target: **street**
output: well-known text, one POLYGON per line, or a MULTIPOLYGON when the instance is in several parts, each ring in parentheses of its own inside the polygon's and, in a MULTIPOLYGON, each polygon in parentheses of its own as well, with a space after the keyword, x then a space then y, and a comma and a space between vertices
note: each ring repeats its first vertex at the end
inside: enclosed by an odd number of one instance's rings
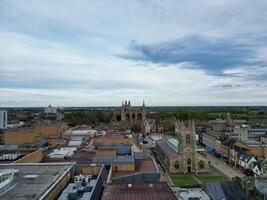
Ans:
POLYGON ((207 154, 207 157, 210 162, 210 163, 213 167, 217 169, 222 173, 226 175, 226 176, 230 178, 235 177, 237 176, 242 177, 245 175, 232 168, 228 165, 226 164, 221 160, 217 158, 216 158, 210 154, 207 154))

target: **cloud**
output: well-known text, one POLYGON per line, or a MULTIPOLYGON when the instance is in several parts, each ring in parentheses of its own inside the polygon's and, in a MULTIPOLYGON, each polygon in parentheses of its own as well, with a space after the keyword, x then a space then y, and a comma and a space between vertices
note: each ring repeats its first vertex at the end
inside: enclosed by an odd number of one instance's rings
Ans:
POLYGON ((267 0, 252 1, 242 0, 217 0, 213 1, 207 0, 198 1, 194 0, 144 0, 128 1, 120 0, 86 1, 81 0, 71 1, 67 0, 47 1, 29 0, 26 5, 24 1, 12 0, 1 0, 0 8, 0 106, 45 106, 50 103, 58 105, 119 105, 122 99, 130 99, 138 105, 144 98, 148 105, 216 105, 259 104, 266 103, 267 68, 266 64, 267 52, 266 38, 267 28, 267 0))
POLYGON ((129 45, 127 54, 119 55, 120 57, 136 61, 149 62, 166 66, 170 64, 185 63, 190 63, 190 65, 183 65, 191 68, 202 69, 213 75, 224 75, 224 71, 230 68, 234 68, 242 66, 267 65, 267 59, 258 59, 257 48, 263 45, 259 42, 267 43, 267 38, 262 38, 255 41, 240 41, 236 38, 211 38, 194 35, 196 36, 191 36, 177 40, 153 44, 140 44, 134 41, 129 45))
POLYGON ((216 85, 213 87, 218 88, 232 88, 241 87, 241 85, 236 84, 238 85, 230 84, 224 84, 222 85, 216 85))

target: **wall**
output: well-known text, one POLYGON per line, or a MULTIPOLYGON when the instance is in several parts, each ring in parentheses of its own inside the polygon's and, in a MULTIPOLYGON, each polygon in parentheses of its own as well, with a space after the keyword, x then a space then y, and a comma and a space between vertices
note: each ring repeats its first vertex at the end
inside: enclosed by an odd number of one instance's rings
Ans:
POLYGON ((228 146, 222 145, 221 145, 219 150, 221 154, 222 154, 226 157, 229 158, 230 156, 230 150, 228 146))
POLYGON ((11 130, 5 132, 4 137, 5 144, 16 144, 21 145, 19 144, 29 143, 34 141, 40 139, 52 137, 59 137, 61 133, 61 132, 66 125, 65 124, 61 124, 57 125, 58 124, 54 124, 50 125, 37 125, 31 128, 25 128, 21 129, 11 130))
POLYGON ((70 179, 73 175, 73 166, 69 166, 71 167, 66 171, 65 171, 63 176, 62 176, 57 180, 59 181, 55 183, 46 191, 45 192, 42 197, 38 198, 41 200, 52 200, 57 199, 57 198, 62 190, 65 188, 68 183, 70 179))
POLYGON ((105 166, 103 164, 102 166, 99 173, 96 183, 95 187, 93 188, 93 192, 91 198, 91 200, 100 200, 101 198, 101 197, 103 190, 103 185, 105 185, 107 179, 108 173, 108 172, 105 166))
POLYGON ((113 164, 112 166, 112 170, 115 171, 135 171, 135 164, 113 164))
POLYGON ((96 156, 102 157, 100 156, 107 157, 115 157, 116 155, 116 149, 112 150, 106 150, 100 149, 102 150, 97 150, 96 152, 96 156))
POLYGON ((249 148, 250 153, 254 156, 256 156, 260 158, 267 158, 267 144, 266 146, 250 147, 249 148))
POLYGON ((111 137, 95 138, 94 139, 94 144, 134 144, 135 140, 131 138, 124 138, 124 136, 113 136, 111 137))
POLYGON ((36 151, 14 162, 15 163, 38 163, 42 161, 43 157, 43 151, 40 149, 36 151))
POLYGON ((68 183, 70 179, 70 177, 69 173, 67 173, 56 186, 48 195, 45 199, 50 200, 52 200, 57 199, 57 198, 62 190, 65 188, 68 183))
POLYGON ((239 142, 238 141, 235 145, 235 147, 242 148, 242 149, 246 149, 248 152, 250 154, 260 159, 267 158, 267 145, 265 144, 252 146, 244 145, 243 143, 239 142))
POLYGON ((94 166, 84 165, 76 165, 76 167, 75 171, 77 174, 81 173, 85 175, 98 175, 100 171, 101 167, 101 165, 94 166))

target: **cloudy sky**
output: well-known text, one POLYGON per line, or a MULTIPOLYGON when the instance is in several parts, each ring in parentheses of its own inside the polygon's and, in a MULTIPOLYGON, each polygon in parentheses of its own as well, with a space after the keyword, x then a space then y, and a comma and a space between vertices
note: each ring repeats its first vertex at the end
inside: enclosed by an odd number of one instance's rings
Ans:
POLYGON ((267 0, 160 0, 82 0, 0 0, 0 106, 46 106, 50 104, 57 106, 118 106, 122 100, 130 99, 134 105, 142 104, 143 98, 147 105, 171 105, 175 106, 202 105, 267 105, 267 0))

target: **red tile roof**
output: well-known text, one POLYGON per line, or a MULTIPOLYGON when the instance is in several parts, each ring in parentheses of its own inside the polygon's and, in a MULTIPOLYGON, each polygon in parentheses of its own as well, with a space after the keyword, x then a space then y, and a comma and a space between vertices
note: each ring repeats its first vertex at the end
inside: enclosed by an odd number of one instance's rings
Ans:
POLYGON ((130 185, 128 184, 112 184, 107 186, 104 191, 101 200, 154 200, 176 200, 176 196, 166 182, 137 182, 139 183, 134 183, 130 185))

